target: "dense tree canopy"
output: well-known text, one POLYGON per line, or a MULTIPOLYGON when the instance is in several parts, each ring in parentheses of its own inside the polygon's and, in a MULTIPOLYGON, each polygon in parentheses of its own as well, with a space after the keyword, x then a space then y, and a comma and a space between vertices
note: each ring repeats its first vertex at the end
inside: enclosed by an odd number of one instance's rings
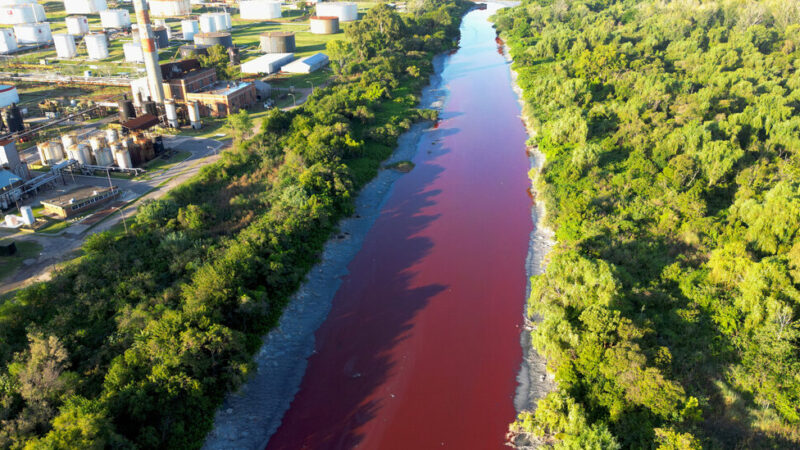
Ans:
POLYGON ((509 45, 525 100, 524 113, 537 133, 533 139, 548 161, 536 178, 558 243, 551 255, 547 273, 534 279, 529 312, 542 318, 533 333, 533 342, 555 375, 558 389, 539 402, 535 413, 523 413, 511 428, 517 440, 539 439, 564 448, 797 448, 800 444, 800 187, 800 3, 780 0, 523 0, 521 5, 501 11, 494 17, 499 32, 509 45))
POLYGON ((252 354, 260 347, 261 336, 275 324, 288 297, 302 281, 339 219, 352 210, 352 195, 372 177, 396 144, 396 138, 416 120, 434 118, 430 111, 416 110, 417 96, 432 70, 432 55, 453 45, 465 4, 456 0, 431 0, 402 15, 382 5, 371 10, 332 52, 340 59, 337 77, 328 87, 317 89, 304 106, 288 112, 274 110, 264 121, 258 134, 247 140, 248 114, 234 115, 229 122, 239 139, 220 161, 204 168, 198 176, 156 201, 142 204, 129 233, 104 233, 92 236, 84 243, 82 257, 59 270, 53 280, 24 289, 0 306, 0 448, 198 448, 209 429, 215 409, 226 395, 250 374, 252 354))

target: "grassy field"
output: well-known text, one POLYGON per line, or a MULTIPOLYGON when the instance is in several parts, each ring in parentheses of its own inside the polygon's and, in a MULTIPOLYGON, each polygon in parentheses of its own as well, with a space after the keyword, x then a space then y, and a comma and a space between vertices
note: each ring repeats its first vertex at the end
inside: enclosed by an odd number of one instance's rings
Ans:
POLYGON ((37 256, 42 249, 42 247, 39 243, 24 241, 17 241, 15 244, 18 252, 12 256, 0 256, 0 281, 12 275, 16 272, 23 263, 25 259, 33 258, 37 256))

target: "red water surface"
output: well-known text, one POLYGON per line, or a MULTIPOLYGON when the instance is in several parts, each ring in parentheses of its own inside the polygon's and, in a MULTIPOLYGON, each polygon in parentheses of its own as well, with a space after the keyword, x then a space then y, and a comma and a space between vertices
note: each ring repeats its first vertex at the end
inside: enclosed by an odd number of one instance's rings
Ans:
POLYGON ((391 449, 502 449, 508 425, 514 418, 513 397, 522 356, 520 337, 526 285, 525 260, 532 226, 525 147, 526 136, 504 58, 497 54, 494 32, 487 20, 493 10, 469 12, 462 25, 461 48, 447 59, 442 76, 448 93, 439 126, 422 137, 415 160, 416 167, 398 180, 335 297, 330 315, 316 334, 317 352, 311 357, 302 385, 276 434, 270 439, 267 449, 317 449, 340 448, 391 449))

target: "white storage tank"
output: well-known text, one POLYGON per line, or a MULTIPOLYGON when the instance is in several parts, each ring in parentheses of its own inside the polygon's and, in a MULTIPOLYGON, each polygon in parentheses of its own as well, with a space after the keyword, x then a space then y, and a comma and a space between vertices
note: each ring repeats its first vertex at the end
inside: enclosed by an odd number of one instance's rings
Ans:
POLYGON ((190 122, 192 129, 200 129, 202 125, 202 121, 201 121, 199 105, 197 101, 192 101, 187 104, 190 122))
POLYGON ((45 150, 45 155, 49 161, 52 161, 52 163, 57 163, 64 159, 64 156, 61 143, 57 141, 51 141, 46 144, 45 150))
POLYGON ((22 206, 20 209, 22 220, 23 223, 30 226, 34 224, 35 220, 32 210, 31 206, 22 206))
POLYGON ((58 58, 70 59, 73 58, 77 55, 77 51, 74 36, 66 33, 57 33, 53 35, 54 43, 58 58))
POLYGON ((229 13, 215 13, 212 15, 215 22, 216 31, 226 31, 231 28, 230 23, 230 17, 229 13))
POLYGON ((26 24, 14 25, 14 33, 18 44, 47 44, 52 41, 52 37, 49 22, 43 22, 45 23, 26 24))
POLYGON ((108 45, 106 34, 102 33, 92 33, 86 35, 84 39, 86 46, 89 59, 98 60, 108 58, 109 54, 108 45))
POLYGON ((12 29, 4 28, 0 30, 0 54, 6 54, 14 52, 18 49, 17 42, 12 29))
POLYGON ((64 0, 64 5, 66 14, 96 14, 107 9, 106 0, 64 0))
POLYGON ((192 41, 195 34, 200 31, 199 22, 196 20, 191 19, 181 20, 181 27, 183 35, 183 39, 186 40, 192 41))
POLYGON ((217 23, 212 14, 202 14, 199 18, 199 27, 202 32, 205 33, 215 32, 218 31, 216 27, 217 23))
POLYGON ((240 18, 246 20, 266 20, 280 18, 282 13, 281 8, 281 4, 279 1, 267 0, 242 0, 240 3, 240 18))
POLYGON ((0 85, 0 108, 4 108, 10 106, 12 103, 17 104, 19 103, 19 97, 18 92, 16 87, 12 85, 0 85))
POLYGON ((118 138, 118 134, 116 130, 112 128, 108 128, 110 129, 105 130, 106 139, 109 144, 112 144, 117 142, 118 138))
POLYGON ((148 2, 151 16, 154 17, 179 17, 191 14, 191 5, 190 0, 152 0, 148 2))
POLYGON ((165 112, 167 120, 168 125, 173 128, 178 128, 178 119, 176 106, 174 100, 171 99, 167 99, 164 104, 165 108, 165 112))
POLYGON ((0 24, 7 25, 42 22, 46 20, 45 12, 43 6, 34 2, 33 4, 19 4, 0 7, 0 24))
POLYGON ((144 59, 141 44, 137 42, 130 42, 128 43, 124 43, 123 46, 124 57, 126 62, 143 63, 144 59))
POLYGON ((316 16, 334 16, 339 18, 339 23, 343 22, 354 21, 358 19, 358 8, 356 3, 350 2, 325 2, 316 4, 316 16))
POLYGON ((118 149, 115 153, 115 160, 118 167, 128 169, 133 168, 133 167, 129 151, 124 149, 118 149))
POLYGON ((108 167, 113 165, 115 161, 113 155, 111 151, 108 147, 102 147, 93 151, 96 163, 96 165, 108 167))
POLYGON ((92 161, 90 148, 84 144, 74 144, 67 150, 71 158, 77 160, 80 164, 87 165, 91 165, 92 161))
POLYGON ((131 25, 130 13, 126 10, 122 9, 111 9, 100 12, 101 25, 103 29, 122 29, 129 28, 131 25))
POLYGON ((88 19, 84 16, 70 16, 65 19, 67 28, 67 32, 72 35, 77 36, 81 36, 87 34, 89 31, 88 19))

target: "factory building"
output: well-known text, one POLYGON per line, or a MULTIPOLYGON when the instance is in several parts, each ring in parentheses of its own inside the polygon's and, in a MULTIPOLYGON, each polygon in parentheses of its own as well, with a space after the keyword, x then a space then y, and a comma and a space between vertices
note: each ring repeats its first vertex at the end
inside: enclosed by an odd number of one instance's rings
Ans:
POLYGON ((68 218, 95 207, 109 202, 121 195, 119 190, 115 185, 108 188, 89 187, 76 190, 71 192, 66 195, 53 198, 46 200, 40 200, 45 212, 61 218, 68 218))
POLYGON ((214 117, 223 117, 254 104, 257 100, 257 94, 256 89, 253 83, 243 82, 237 82, 219 81, 198 91, 189 93, 185 96, 188 102, 196 101, 200 104, 201 115, 210 115, 214 117))
MULTIPOLYGON (((242 108, 248 107, 257 101, 257 96, 255 88, 251 83, 239 83, 218 81, 216 71, 212 68, 202 68, 196 59, 189 59, 160 65, 163 82, 163 90, 166 99, 170 99, 179 104, 184 104, 194 101, 198 102, 201 115, 211 115, 217 117, 223 117, 242 108)), ((149 89, 146 77, 132 81, 131 86, 134 98, 143 101, 150 97, 149 89)), ((139 107, 141 102, 136 102, 139 107)))
POLYGON ((328 64, 329 60, 328 56, 322 53, 318 53, 313 55, 299 59, 281 67, 281 72, 296 73, 310 73, 320 69, 328 64))

